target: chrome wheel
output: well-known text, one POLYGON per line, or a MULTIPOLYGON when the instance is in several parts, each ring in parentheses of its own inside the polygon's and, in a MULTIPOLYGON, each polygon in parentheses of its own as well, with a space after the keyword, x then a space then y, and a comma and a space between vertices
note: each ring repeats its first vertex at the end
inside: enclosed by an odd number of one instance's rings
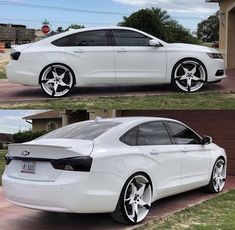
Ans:
POLYGON ((44 70, 41 76, 40 83, 41 86, 45 93, 53 97, 61 97, 65 95, 70 92, 74 85, 74 79, 72 71, 67 67, 61 64, 56 64, 50 66, 44 70))
POLYGON ((128 219, 132 222, 137 223, 141 221, 145 218, 149 211, 151 204, 151 187, 150 183, 146 177, 142 175, 136 175, 128 184, 125 191, 124 196, 124 205, 125 213, 128 219))
POLYGON ((184 60, 177 64, 173 72, 173 82, 176 87, 185 92, 193 92, 197 91, 205 84, 206 80, 206 71, 203 65, 199 62, 195 60, 184 60))
POLYGON ((215 165, 213 171, 212 180, 213 186, 213 190, 214 188, 215 192, 220 192, 223 188, 224 187, 226 174, 225 169, 225 164, 224 160, 220 159, 215 163, 215 165))

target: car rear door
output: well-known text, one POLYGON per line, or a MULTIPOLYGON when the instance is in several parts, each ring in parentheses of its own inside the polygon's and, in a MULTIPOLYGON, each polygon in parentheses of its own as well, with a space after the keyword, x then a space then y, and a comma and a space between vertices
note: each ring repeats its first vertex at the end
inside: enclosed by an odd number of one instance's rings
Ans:
POLYGON ((207 180, 208 182, 209 175, 210 153, 210 149, 209 145, 203 145, 201 142, 201 138, 193 131, 187 127, 182 124, 169 121, 171 122, 166 122, 167 127, 168 126, 176 145, 182 150, 182 170, 181 175, 182 179, 182 185, 185 189, 189 188, 197 187, 201 185, 204 185, 207 180))
POLYGON ((150 171, 152 177, 155 181, 159 195, 162 196, 171 195, 176 193, 180 191, 181 181, 181 151, 179 150, 177 145, 173 145, 168 132, 163 122, 159 121, 141 124, 139 127, 138 145, 140 149, 143 153, 145 157, 147 165, 150 171))
POLYGON ((115 69, 113 48, 109 39, 107 30, 91 30, 93 31, 78 32, 80 33, 73 34, 68 43, 71 43, 71 46, 66 46, 65 49, 68 58, 71 64, 76 71, 76 75, 78 80, 77 84, 79 85, 88 84, 112 84, 115 80, 115 69))
POLYGON ((164 46, 158 47, 149 46, 149 41, 151 38, 141 33, 125 29, 113 29, 111 33, 114 47, 115 60, 116 66, 116 79, 117 83, 128 83, 135 84, 142 83, 140 84, 149 83, 161 83, 165 82, 166 78, 166 50, 164 46))

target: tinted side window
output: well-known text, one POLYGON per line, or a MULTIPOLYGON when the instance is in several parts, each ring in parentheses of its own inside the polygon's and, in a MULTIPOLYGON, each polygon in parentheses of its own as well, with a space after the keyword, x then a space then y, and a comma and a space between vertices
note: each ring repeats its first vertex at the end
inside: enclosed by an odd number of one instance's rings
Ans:
POLYGON ((113 30, 112 33, 113 33, 114 41, 114 45, 119 46, 149 46, 149 42, 150 38, 144 35, 133 31, 125 30, 113 30))
POLYGON ((169 136, 168 132, 162 122, 153 122, 149 123, 143 124, 139 126, 139 130, 138 145, 166 145, 171 144, 171 140, 169 136))
POLYGON ((171 130, 172 136, 175 140, 176 144, 200 144, 200 138, 194 132, 183 125, 179 124, 180 123, 171 122, 167 122, 167 124, 171 130))
POLYGON ((137 137, 138 133, 138 129, 137 127, 132 129, 128 132, 126 132, 128 133, 124 135, 121 139, 122 142, 128 145, 133 146, 137 145, 137 137))
POLYGON ((98 30, 96 31, 92 31, 82 32, 70 35, 59 39, 51 43, 57 46, 108 46, 108 42, 107 35, 105 30, 98 30))

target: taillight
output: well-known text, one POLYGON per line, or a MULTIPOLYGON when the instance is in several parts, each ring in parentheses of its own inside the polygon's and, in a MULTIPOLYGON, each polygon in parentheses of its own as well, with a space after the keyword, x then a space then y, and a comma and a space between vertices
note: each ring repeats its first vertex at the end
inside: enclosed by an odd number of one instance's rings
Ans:
POLYGON ((8 156, 7 154, 5 157, 6 166, 7 165, 9 165, 11 161, 11 160, 8 156))
POLYGON ((18 60, 21 54, 20 52, 13 52, 10 54, 12 59, 14 60, 18 60))
POLYGON ((54 168, 59 170, 74 171, 79 171, 88 172, 90 171, 93 159, 89 156, 80 156, 82 157, 67 158, 55 160, 54 159, 51 163, 54 168))

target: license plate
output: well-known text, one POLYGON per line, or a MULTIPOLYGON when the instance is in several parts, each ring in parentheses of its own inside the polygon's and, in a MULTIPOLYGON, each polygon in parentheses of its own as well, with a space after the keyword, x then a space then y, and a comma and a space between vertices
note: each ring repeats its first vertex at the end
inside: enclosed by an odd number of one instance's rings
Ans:
POLYGON ((24 173, 36 174, 35 173, 35 164, 37 163, 33 162, 22 162, 21 172, 24 173))

